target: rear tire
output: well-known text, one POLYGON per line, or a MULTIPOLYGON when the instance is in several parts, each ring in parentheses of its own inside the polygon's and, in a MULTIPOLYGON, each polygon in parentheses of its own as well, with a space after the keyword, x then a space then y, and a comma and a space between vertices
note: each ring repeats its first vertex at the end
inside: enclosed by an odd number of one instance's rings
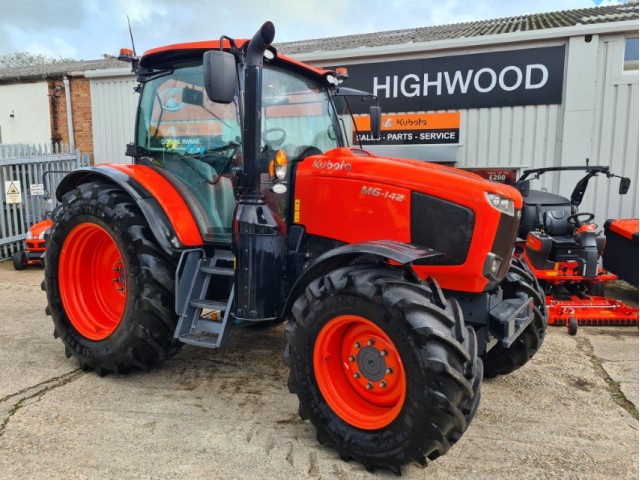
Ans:
POLYGON ((531 272, 524 262, 514 258, 511 263, 510 269, 501 285, 504 290, 504 299, 519 297, 533 298, 534 306, 534 317, 532 321, 510 347, 506 348, 499 344, 495 345, 491 350, 481 356, 484 363, 485 378, 492 378, 498 375, 509 374, 526 364, 537 352, 544 341, 547 325, 547 315, 544 292, 531 272))
POLYGON ((463 434, 475 414, 479 402, 482 364, 478 359, 475 333, 472 328, 466 328, 456 300, 444 301, 428 287, 406 281, 399 270, 360 264, 341 268, 313 281, 295 303, 292 311, 294 318, 287 325, 288 350, 285 356, 291 368, 289 387, 299 397, 301 418, 311 420, 317 430, 318 440, 337 449, 341 458, 361 461, 369 471, 380 466, 399 474, 401 466, 413 460, 422 465, 446 452, 463 434))
POLYGON ((148 369, 175 355, 182 345, 173 338, 177 317, 171 307, 174 301, 174 262, 157 245, 144 216, 130 197, 117 187, 99 183, 86 183, 63 197, 63 208, 59 211, 47 245, 45 268, 45 285, 48 301, 47 311, 52 317, 55 329, 54 336, 62 338, 67 356, 74 355, 83 369, 94 369, 101 375, 111 372, 126 373, 133 368, 148 369))
POLYGON ((25 251, 20 251, 22 252, 17 252, 13 254, 12 259, 13 266, 15 270, 23 270, 27 267, 28 263, 28 261, 25 251))

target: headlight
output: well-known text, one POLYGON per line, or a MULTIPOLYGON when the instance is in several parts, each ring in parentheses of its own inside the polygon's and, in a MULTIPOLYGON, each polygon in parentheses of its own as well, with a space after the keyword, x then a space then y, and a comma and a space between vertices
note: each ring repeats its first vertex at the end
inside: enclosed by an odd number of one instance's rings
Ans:
POLYGON ((44 230, 38 237, 38 239, 43 240, 45 237, 46 232, 47 234, 47 230, 44 230))
POLYGON ((33 236, 31 230, 29 230, 26 235, 26 239, 29 240, 33 239, 33 236))
POLYGON ((513 216, 514 214, 514 206, 513 201, 509 199, 496 194, 485 192, 485 196, 489 204, 496 209, 503 213, 513 216))
POLYGON ((275 159, 270 162, 269 169, 270 176, 273 178, 274 177, 283 182, 286 178, 288 162, 287 156, 284 150, 279 150, 276 154, 275 159))

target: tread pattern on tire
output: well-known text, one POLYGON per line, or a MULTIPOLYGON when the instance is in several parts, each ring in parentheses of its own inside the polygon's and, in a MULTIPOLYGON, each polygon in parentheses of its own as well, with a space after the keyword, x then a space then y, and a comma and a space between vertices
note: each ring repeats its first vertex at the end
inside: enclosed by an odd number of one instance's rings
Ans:
POLYGON ((513 298, 519 296, 525 298, 533 298, 534 304, 534 319, 508 349, 499 344, 481 356, 484 364, 484 374, 486 378, 490 378, 511 373, 526 364, 537 352, 544 341, 547 325, 547 313, 544 293, 530 269, 519 259, 513 258, 509 270, 502 284, 505 294, 505 298, 513 298))
POLYGON ((54 336, 60 337, 65 346, 65 353, 73 355, 84 370, 94 370, 100 375, 114 372, 124 374, 133 369, 148 370, 176 354, 183 345, 173 338, 177 317, 172 308, 174 295, 174 260, 168 257, 157 245, 146 219, 138 207, 127 194, 115 186, 102 183, 86 183, 64 195, 61 208, 56 212, 46 254, 44 285, 48 300, 47 314, 52 316, 54 324, 54 336), (100 341, 91 341, 78 333, 66 315, 59 292, 57 272, 60 252, 67 233, 77 224, 86 221, 99 224, 111 234, 121 250, 123 261, 127 262, 127 302, 120 325, 110 337, 100 341))
POLYGON ((284 359, 290 365, 289 390, 299 396, 301 419, 310 419, 316 428, 319 441, 337 449, 341 459, 361 461, 369 471, 381 466, 399 474, 402 465, 412 461, 424 466, 428 459, 434 459, 443 454, 461 437, 475 414, 479 401, 482 376, 482 361, 478 358, 475 331, 470 327, 465 327, 460 307, 455 300, 446 300, 442 307, 436 305, 443 300, 429 287, 429 281, 419 285, 406 280, 401 270, 367 264, 356 264, 337 269, 311 282, 294 304, 286 330, 288 344, 284 359), (336 415, 322 397, 313 373, 312 353, 315 339, 320 328, 330 320, 332 305, 344 310, 343 304, 353 304, 355 310, 365 308, 375 319, 397 346, 407 373, 407 396, 404 407, 398 417, 385 428, 372 431, 361 430, 348 424, 336 415))

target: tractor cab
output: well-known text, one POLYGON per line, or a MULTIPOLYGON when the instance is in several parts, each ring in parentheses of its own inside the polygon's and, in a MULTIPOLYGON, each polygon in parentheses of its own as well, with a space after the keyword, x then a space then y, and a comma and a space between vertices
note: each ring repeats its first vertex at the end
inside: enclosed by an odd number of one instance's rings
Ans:
MULTIPOLYGON (((244 167, 243 134, 243 104, 236 86, 228 99, 213 102, 206 93, 202 49, 185 49, 169 52, 162 49, 144 56, 138 71, 141 82, 141 94, 136 125, 136 142, 128 147, 127 154, 134 157, 136 163, 149 166, 162 174, 182 195, 193 213, 204 241, 219 244, 231 243, 233 215, 236 204, 234 185, 244 167)), ((281 218, 286 218, 289 210, 287 187, 292 165, 311 155, 316 155, 344 145, 337 113, 332 104, 328 84, 324 76, 305 74, 280 66, 276 60, 264 66, 261 103, 258 173, 261 192, 281 218)), ((208 49, 218 48, 219 42, 209 42, 208 49)))

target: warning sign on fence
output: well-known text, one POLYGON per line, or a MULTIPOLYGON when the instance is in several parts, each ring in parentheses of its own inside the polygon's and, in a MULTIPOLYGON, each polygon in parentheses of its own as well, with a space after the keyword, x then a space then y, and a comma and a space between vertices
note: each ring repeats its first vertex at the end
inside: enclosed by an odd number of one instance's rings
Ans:
POLYGON ((5 181, 5 199, 7 204, 16 204, 22 202, 21 189, 21 185, 20 181, 5 181))

